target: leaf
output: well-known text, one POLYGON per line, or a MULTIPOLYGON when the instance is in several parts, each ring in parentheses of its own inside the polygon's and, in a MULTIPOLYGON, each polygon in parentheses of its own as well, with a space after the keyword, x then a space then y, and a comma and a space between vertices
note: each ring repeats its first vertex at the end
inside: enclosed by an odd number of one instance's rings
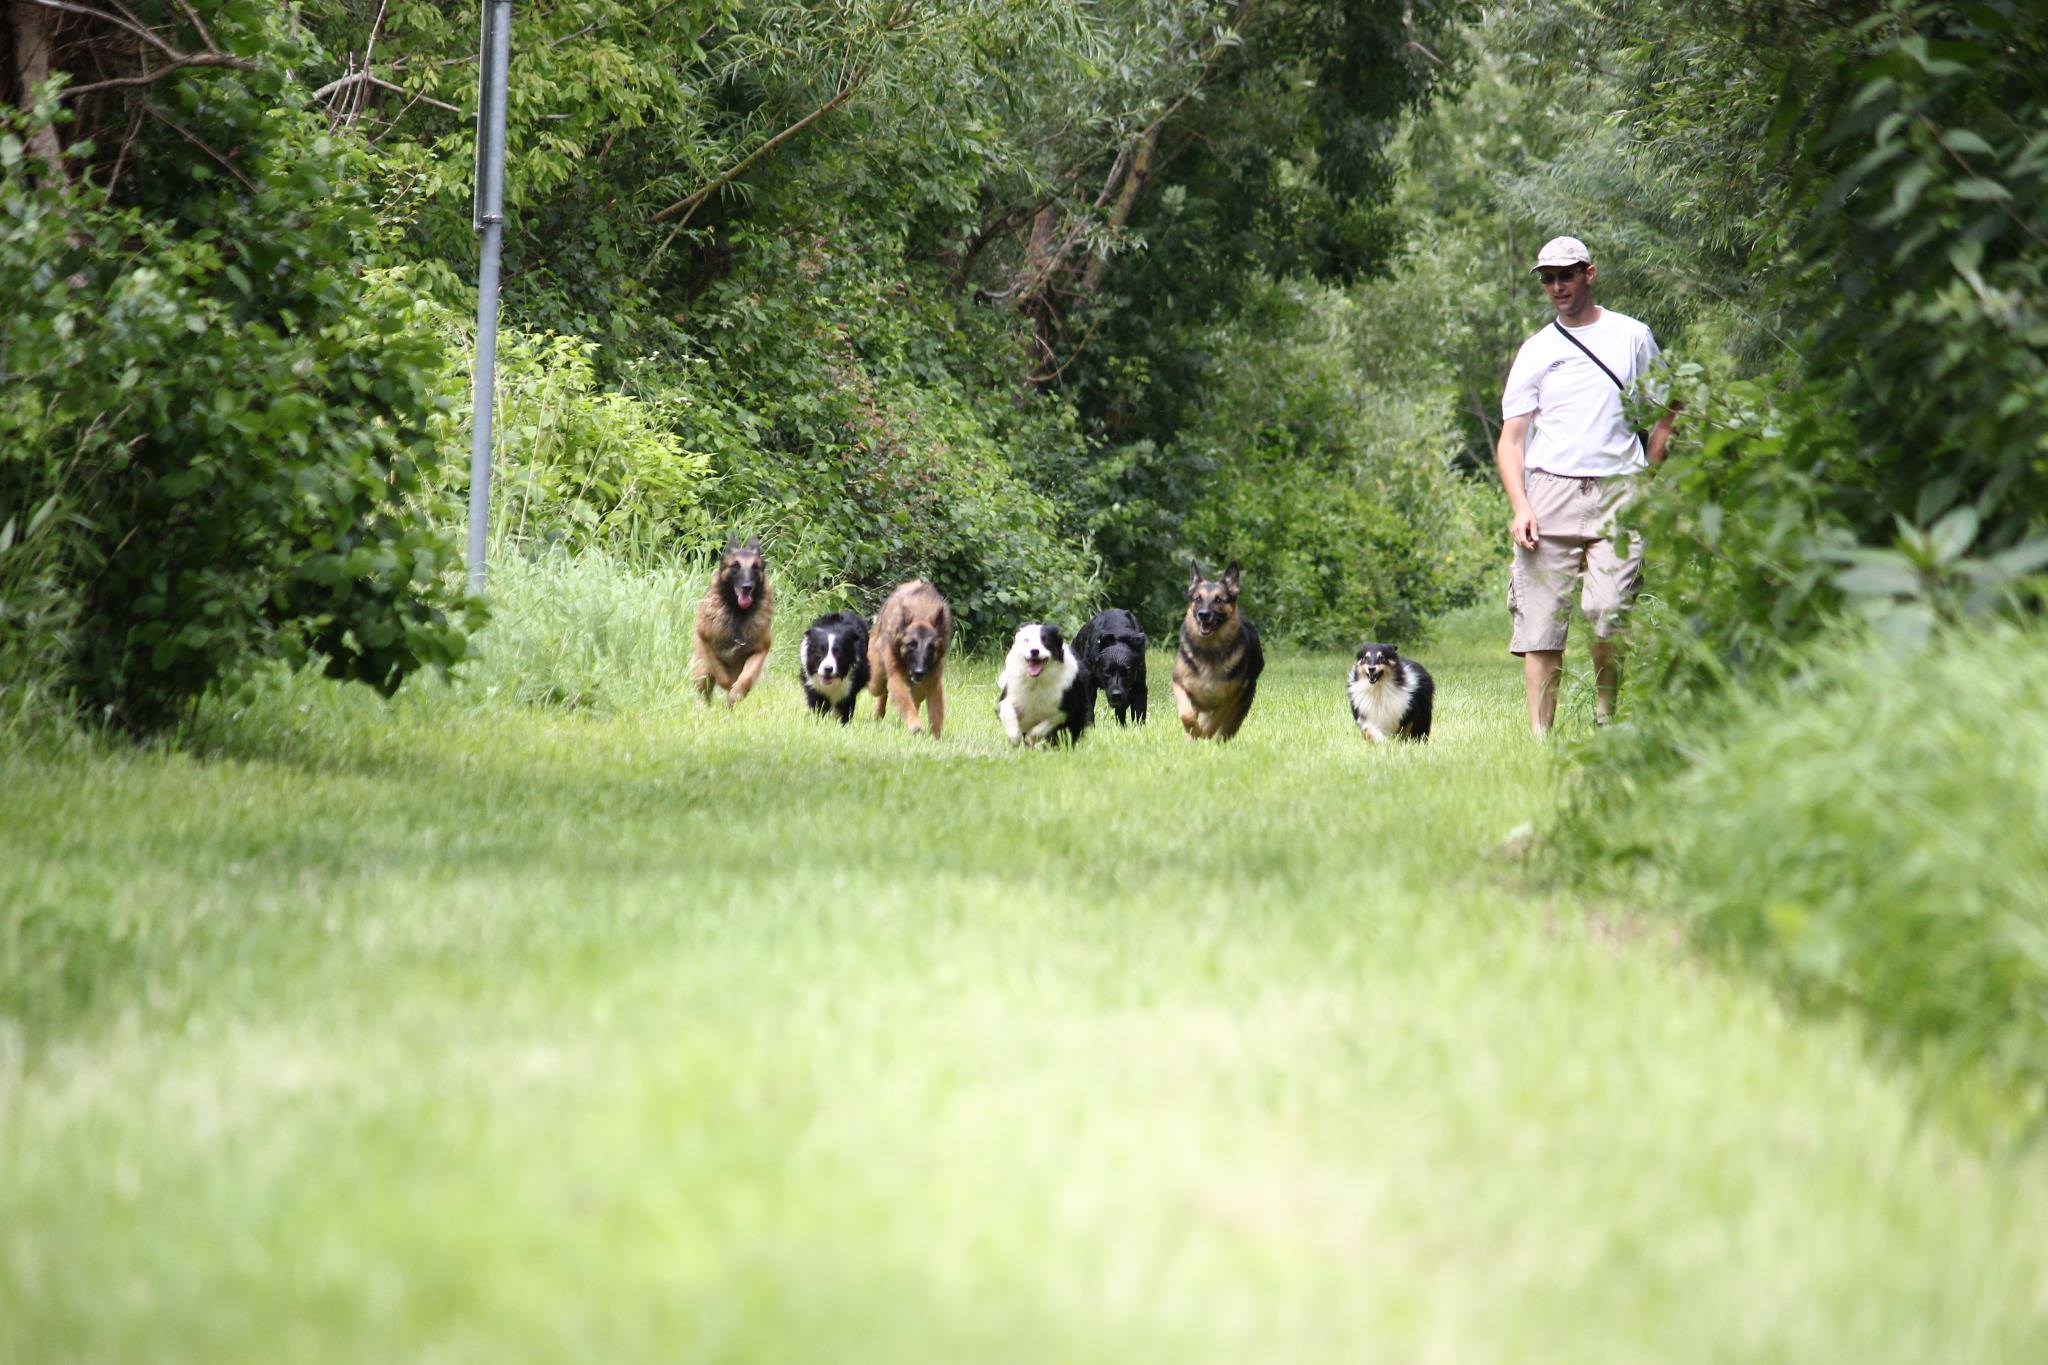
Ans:
POLYGON ((1966 504, 1949 511, 1928 530, 1928 540, 1936 565, 1946 565, 1960 557, 1976 539, 1980 526, 1979 515, 1974 507, 1966 504))
POLYGON ((1855 598, 1916 598, 1922 594, 1924 585, 1920 576, 1904 563, 1890 565, 1866 564, 1851 568, 1835 576, 1834 585, 1846 595, 1855 598))
POLYGON ((1976 132, 1965 128, 1950 128, 1942 134, 1940 140, 1945 147, 1960 154, 1996 156, 1995 150, 1989 142, 1976 132))
POLYGON ((2038 537, 1992 556, 1987 562, 2006 578, 2017 578, 2048 568, 2048 537, 2038 537))
POLYGON ((1979 176, 1956 187, 1954 193, 1957 199, 1972 201, 1991 201, 2004 202, 2012 199, 2011 191, 2002 184, 1979 176))

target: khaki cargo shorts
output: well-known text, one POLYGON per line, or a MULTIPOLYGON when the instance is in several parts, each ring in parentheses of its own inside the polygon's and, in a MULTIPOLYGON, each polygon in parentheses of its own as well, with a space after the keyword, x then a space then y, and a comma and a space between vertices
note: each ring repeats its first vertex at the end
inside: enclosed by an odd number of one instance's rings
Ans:
POLYGON ((1580 609, 1590 620, 1597 639, 1606 640, 1620 633, 1640 583, 1643 558, 1642 537, 1617 530, 1617 513, 1637 496, 1639 474, 1591 478, 1566 477, 1531 468, 1524 483, 1538 529, 1538 545, 1533 551, 1515 545, 1508 598, 1512 626, 1511 653, 1564 650, 1569 622, 1569 596, 1576 583, 1580 609))

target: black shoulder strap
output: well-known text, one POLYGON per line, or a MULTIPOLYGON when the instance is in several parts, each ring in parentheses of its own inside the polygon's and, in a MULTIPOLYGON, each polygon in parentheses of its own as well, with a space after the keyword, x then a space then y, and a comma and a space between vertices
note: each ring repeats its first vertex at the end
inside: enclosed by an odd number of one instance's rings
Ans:
POLYGON ((1628 388, 1619 377, 1608 367, 1581 341, 1571 334, 1570 330, 1564 327, 1561 320, 1555 320, 1553 324, 1561 335, 1587 355, 1613 383, 1625 393, 1628 388))

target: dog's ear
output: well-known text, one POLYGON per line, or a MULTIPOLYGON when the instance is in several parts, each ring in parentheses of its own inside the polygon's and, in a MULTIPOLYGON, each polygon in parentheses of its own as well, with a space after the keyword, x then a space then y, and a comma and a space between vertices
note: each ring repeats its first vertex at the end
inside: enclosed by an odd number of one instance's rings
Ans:
POLYGON ((1191 574, 1189 588, 1190 592, 1206 578, 1197 561, 1191 558, 1190 562, 1191 574))
POLYGON ((740 548, 744 551, 757 555, 761 553, 761 545, 758 533, 751 536, 740 548))
POLYGON ((1235 600, 1239 593, 1240 575, 1240 566, 1237 560, 1232 560, 1225 570, 1220 581, 1231 599, 1235 600))
POLYGON ((1064 651, 1064 639, 1062 629, 1057 624, 1047 623, 1041 626, 1041 641, 1048 652, 1056 658, 1061 657, 1064 651))
POLYGON ((739 546, 739 540, 736 530, 730 534, 722 552, 722 556, 730 556, 739 546))

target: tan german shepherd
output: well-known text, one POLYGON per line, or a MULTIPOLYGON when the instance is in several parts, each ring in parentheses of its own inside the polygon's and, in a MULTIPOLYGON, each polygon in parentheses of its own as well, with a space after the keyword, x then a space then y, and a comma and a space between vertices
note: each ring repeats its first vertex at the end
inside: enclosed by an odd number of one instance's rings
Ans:
POLYGON ((728 707, 737 705, 755 685, 766 663, 771 643, 773 600, 759 539, 757 535, 741 545, 735 537, 727 543, 719 565, 697 609, 690 671, 693 684, 706 704, 710 703, 713 684, 725 690, 728 707))
POLYGON ((1192 561, 1187 610, 1181 625, 1178 650, 1171 677, 1171 689, 1183 730, 1189 739, 1231 739, 1240 728, 1252 704, 1264 659, 1256 628, 1237 611, 1241 567, 1233 559, 1219 580, 1207 580, 1198 563, 1192 561))
POLYGON ((910 731, 919 730, 918 706, 923 704, 931 737, 940 738, 945 718, 944 667, 954 624, 949 603, 929 581, 918 580, 901 584, 886 601, 876 619, 869 645, 869 692, 877 696, 876 720, 884 718, 892 699, 910 731))

